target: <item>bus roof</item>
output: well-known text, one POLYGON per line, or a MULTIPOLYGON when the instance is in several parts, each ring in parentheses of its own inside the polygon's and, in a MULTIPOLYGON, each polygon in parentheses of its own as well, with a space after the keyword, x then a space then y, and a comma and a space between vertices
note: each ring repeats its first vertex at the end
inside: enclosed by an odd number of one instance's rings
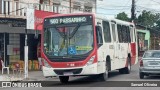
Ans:
POLYGON ((116 22, 117 24, 126 25, 135 25, 131 22, 123 21, 118 19, 112 18, 108 18, 107 16, 101 15, 96 15, 96 18, 104 20, 116 22))

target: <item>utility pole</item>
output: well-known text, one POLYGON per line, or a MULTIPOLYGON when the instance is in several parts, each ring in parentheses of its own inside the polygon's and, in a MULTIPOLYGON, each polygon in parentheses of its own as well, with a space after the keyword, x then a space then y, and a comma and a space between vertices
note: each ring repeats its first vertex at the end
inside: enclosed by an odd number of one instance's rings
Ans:
POLYGON ((25 76, 24 74, 26 80, 27 78, 28 80, 28 51, 27 38, 27 27, 25 30, 25 41, 24 54, 25 65, 24 72, 25 76))
POLYGON ((134 23, 135 17, 135 0, 132 0, 132 4, 131 13, 131 21, 133 21, 134 23))
POLYGON ((71 14, 71 8, 72 10, 71 3, 72 3, 71 0, 69 2, 69 6, 70 12, 71 14))

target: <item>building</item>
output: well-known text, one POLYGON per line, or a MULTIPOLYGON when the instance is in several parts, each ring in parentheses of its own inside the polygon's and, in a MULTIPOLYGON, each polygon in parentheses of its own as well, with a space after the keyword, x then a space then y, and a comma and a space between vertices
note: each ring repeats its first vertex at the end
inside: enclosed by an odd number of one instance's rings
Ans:
POLYGON ((96 11, 96 0, 86 0, 88 1, 84 0, 40 0, 40 3, 43 5, 38 9, 43 9, 44 11, 47 7, 48 9, 48 10, 58 13, 80 13, 87 12, 91 12, 95 13, 96 11), (51 6, 52 7, 48 7, 44 5, 48 5, 47 4, 51 6))
MULTIPOLYGON (((24 0, 0 0, 0 56, 3 61, 4 59, 5 64, 8 65, 13 62, 15 62, 19 60, 24 60, 24 54, 25 36, 26 18, 26 10, 25 5, 26 7, 28 3, 21 3, 21 1, 26 1, 24 0)), ((35 39, 34 38, 34 31, 32 30, 28 30, 28 36, 29 54, 29 59, 37 59, 36 56, 37 53, 35 49, 37 46, 38 41, 35 39)), ((1 63, 0 66, 1 68, 1 63)), ((30 0, 32 1, 34 0, 30 0)), ((33 1, 32 3, 34 3, 33 1)))
POLYGON ((143 52, 147 50, 159 50, 160 48, 160 38, 159 34, 160 32, 157 30, 145 27, 145 26, 140 25, 136 25, 137 33, 138 40, 139 52, 140 55, 143 55, 143 52))
MULTIPOLYGON (((60 13, 76 13, 91 12, 95 13, 96 9, 96 0, 87 0, 87 2, 83 0, 0 0, 0 56, 4 61, 6 65, 8 65, 13 62, 15 62, 18 60, 24 60, 24 53, 25 37, 26 19, 26 14, 27 8, 33 8, 37 10, 47 11, 51 12, 60 13)), ((37 52, 36 48, 39 41, 39 38, 38 40, 34 38, 34 30, 27 30, 28 36, 29 54, 29 61, 30 59, 32 60, 37 59, 37 55, 36 57, 37 52)))

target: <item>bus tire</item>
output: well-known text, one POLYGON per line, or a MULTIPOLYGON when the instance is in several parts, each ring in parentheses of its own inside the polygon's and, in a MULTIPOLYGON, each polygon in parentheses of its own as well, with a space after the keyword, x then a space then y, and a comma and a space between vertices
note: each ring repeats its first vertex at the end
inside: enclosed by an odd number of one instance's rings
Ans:
POLYGON ((108 79, 108 67, 106 63, 105 69, 106 68, 104 73, 100 74, 100 77, 102 81, 107 81, 108 79))
POLYGON ((106 62, 108 69, 108 71, 111 71, 111 64, 110 57, 108 55, 106 58, 106 62))
POLYGON ((124 74, 130 74, 131 70, 131 58, 130 57, 126 58, 128 59, 127 62, 128 60, 127 65, 128 66, 124 68, 124 74))
POLYGON ((144 79, 144 75, 145 77, 144 73, 140 72, 139 73, 139 77, 140 79, 144 79))
POLYGON ((119 73, 122 74, 124 74, 124 68, 120 69, 119 68, 119 73))
POLYGON ((69 80, 69 76, 59 76, 60 82, 63 83, 68 83, 69 80))

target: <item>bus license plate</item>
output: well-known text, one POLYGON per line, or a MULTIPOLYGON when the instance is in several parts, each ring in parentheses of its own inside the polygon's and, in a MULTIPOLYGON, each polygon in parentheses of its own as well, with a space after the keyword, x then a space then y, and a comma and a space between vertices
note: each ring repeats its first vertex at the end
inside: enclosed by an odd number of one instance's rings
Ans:
POLYGON ((62 73, 65 75, 73 75, 73 72, 66 72, 62 73))
POLYGON ((150 65, 158 65, 158 63, 150 63, 150 65))

